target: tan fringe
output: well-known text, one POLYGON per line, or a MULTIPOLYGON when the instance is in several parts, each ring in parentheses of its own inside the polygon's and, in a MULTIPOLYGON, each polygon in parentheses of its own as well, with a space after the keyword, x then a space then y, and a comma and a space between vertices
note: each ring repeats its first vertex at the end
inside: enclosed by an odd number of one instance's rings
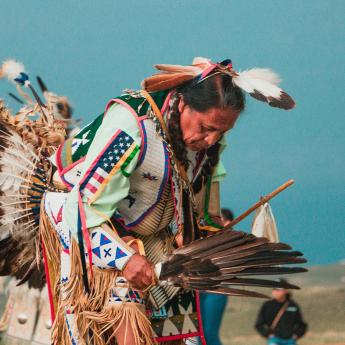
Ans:
POLYGON ((109 304, 109 298, 114 287, 119 271, 113 270, 102 270, 93 266, 93 275, 88 277, 89 281, 90 293, 86 294, 84 290, 80 255, 77 241, 72 238, 71 243, 70 253, 71 261, 71 269, 68 282, 64 284, 60 284, 60 256, 61 246, 55 230, 45 212, 42 201, 41 210, 40 233, 45 246, 49 263, 49 271, 53 281, 55 309, 56 318, 52 330, 52 343, 62 345, 71 345, 68 329, 65 319, 65 311, 67 307, 73 312, 80 337, 83 345, 91 332, 94 345, 104 345, 109 343, 114 337, 120 326, 131 327, 135 340, 135 345, 150 345, 154 344, 151 324, 144 312, 140 310, 140 305, 135 303, 126 302, 117 304, 109 304))
POLYGON ((39 229, 41 237, 44 243, 46 249, 46 253, 47 257, 53 268, 54 272, 59 274, 60 270, 60 251, 61 245, 55 230, 45 211, 44 206, 44 198, 42 199, 40 210, 40 218, 39 229))
POLYGON ((151 324, 144 312, 142 306, 135 303, 125 302, 124 303, 112 304, 107 306, 100 312, 84 312, 83 315, 87 321, 87 329, 89 328, 93 330, 93 336, 92 343, 96 345, 108 344, 114 339, 120 327, 130 327, 134 337, 134 343, 130 345, 151 345, 155 344, 152 331, 151 324), (105 344, 102 339, 102 335, 107 334, 107 340, 105 344))
POLYGON ((0 320, 0 332, 4 332, 7 330, 9 323, 13 307, 14 301, 12 296, 10 295, 8 298, 5 308, 4 312, 0 320))
POLYGON ((50 280, 52 290, 53 294, 53 300, 55 312, 58 308, 59 303, 60 287, 60 259, 61 245, 59 240, 55 229, 51 223, 45 211, 44 206, 44 197, 41 202, 40 215, 39 229, 41 240, 43 241, 45 249, 45 253, 47 258, 47 265, 49 270, 50 280))
POLYGON ((65 317, 65 311, 64 307, 60 304, 55 312, 55 320, 52 329, 51 337, 52 343, 52 345, 72 345, 67 324, 65 317))

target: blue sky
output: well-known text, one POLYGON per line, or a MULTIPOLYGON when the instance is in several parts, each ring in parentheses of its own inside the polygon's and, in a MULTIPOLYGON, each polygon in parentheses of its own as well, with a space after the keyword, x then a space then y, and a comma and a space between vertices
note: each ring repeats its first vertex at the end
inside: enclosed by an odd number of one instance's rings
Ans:
MULTIPOLYGON (((273 200, 271 204, 279 227, 281 239, 304 251, 312 264, 331 263, 345 257, 345 186, 344 181, 345 159, 345 109, 344 84, 345 28, 344 23, 345 1, 303 0, 278 1, 274 0, 208 1, 104 0, 100 1, 82 0, 39 1, 1 0, 2 19, 0 34, 0 61, 11 56, 23 62, 32 76, 40 74, 52 90, 69 96, 74 106, 76 115, 84 118, 85 122, 102 112, 107 100, 118 95, 125 87, 138 88, 141 80, 152 72, 153 63, 172 63, 189 64, 194 56, 206 56, 218 61, 231 57, 235 68, 270 67, 281 74, 283 81, 282 85, 296 100, 297 108, 290 112, 280 111, 248 98, 246 111, 228 137, 229 147, 223 157, 229 174, 223 184, 222 204, 231 207, 237 215, 255 202, 260 195, 267 193, 291 177, 296 180, 295 185, 273 200)), ((1 82, 0 96, 13 89, 9 84, 1 82)), ((240 224, 238 228, 250 230, 250 219, 240 224)), ((16 105, 7 99, 10 105, 16 105)))

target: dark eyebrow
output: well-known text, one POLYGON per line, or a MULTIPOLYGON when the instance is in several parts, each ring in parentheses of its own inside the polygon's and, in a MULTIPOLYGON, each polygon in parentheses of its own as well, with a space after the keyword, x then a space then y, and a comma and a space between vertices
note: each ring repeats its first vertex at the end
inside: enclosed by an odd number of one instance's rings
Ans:
POLYGON ((223 133, 227 132, 225 131, 220 128, 215 127, 211 125, 206 125, 208 124, 204 125, 204 127, 206 127, 208 129, 222 132, 223 133))

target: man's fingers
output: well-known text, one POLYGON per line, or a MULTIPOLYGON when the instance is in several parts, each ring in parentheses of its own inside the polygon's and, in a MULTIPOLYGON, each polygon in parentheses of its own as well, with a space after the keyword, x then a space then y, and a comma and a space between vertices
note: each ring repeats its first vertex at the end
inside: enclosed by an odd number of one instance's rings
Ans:
POLYGON ((153 269, 150 262, 144 257, 136 253, 129 261, 124 271, 124 276, 134 288, 141 290, 145 289, 149 286, 153 284, 154 280, 154 276, 153 269))
POLYGON ((146 287, 152 284, 152 280, 149 276, 145 276, 143 277, 142 278, 142 283, 144 286, 145 287, 146 287))

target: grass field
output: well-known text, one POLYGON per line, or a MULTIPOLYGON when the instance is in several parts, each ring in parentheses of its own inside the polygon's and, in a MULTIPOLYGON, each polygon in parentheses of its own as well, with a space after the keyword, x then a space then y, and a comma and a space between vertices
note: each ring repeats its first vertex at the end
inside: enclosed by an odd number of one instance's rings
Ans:
MULTIPOLYGON (((290 279, 290 281, 299 284, 303 289, 294 293, 294 298, 301 307, 305 319, 309 326, 309 330, 304 338, 300 340, 299 345, 345 345, 345 283, 341 280, 345 275, 345 265, 333 265, 329 266, 320 266, 311 268, 309 272, 290 279)), ((257 299, 231 298, 229 301, 226 313, 223 322, 221 335, 224 345, 260 345, 265 344, 265 340, 257 335, 253 327, 258 310, 263 302, 257 299)))

